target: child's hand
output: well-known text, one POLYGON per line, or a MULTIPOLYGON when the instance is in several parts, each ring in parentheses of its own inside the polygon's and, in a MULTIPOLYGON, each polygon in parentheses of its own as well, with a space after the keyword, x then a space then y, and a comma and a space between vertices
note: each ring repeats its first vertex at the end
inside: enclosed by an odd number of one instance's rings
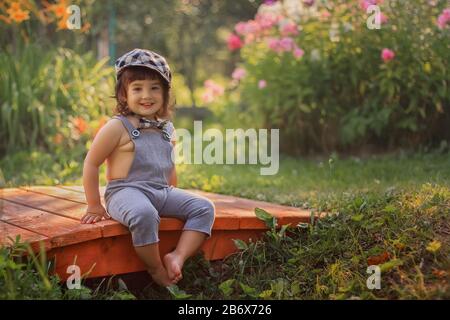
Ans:
POLYGON ((98 206, 91 207, 93 206, 88 206, 88 207, 85 214, 81 219, 81 224, 86 224, 95 223, 104 219, 108 219, 110 218, 105 209, 102 205, 98 205, 98 206))

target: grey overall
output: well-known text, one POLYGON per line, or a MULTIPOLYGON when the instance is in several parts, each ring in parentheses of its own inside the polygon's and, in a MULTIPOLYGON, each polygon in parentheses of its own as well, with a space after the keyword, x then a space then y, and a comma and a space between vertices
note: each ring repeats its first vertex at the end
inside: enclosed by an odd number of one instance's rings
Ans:
MULTIPOLYGON (((191 230, 203 232, 210 238, 214 217, 214 204, 208 199, 168 185, 169 178, 174 165, 172 157, 173 146, 171 142, 165 139, 160 130, 140 131, 124 116, 120 115, 113 118, 121 120, 135 146, 135 155, 128 176, 124 179, 113 180, 108 183, 105 192, 105 199, 107 212, 115 220, 128 227, 131 233, 134 246, 142 246, 158 242, 159 240, 158 234, 160 217, 172 217, 185 221, 183 230, 191 230)), ((174 128, 170 121, 165 129, 167 134, 172 135, 174 128)))

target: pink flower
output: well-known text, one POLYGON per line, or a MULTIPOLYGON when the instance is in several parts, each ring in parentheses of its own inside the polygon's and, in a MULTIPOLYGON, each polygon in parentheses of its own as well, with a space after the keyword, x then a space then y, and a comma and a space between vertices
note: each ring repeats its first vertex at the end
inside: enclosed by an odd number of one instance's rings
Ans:
POLYGON ((280 45, 280 41, 278 39, 274 38, 268 38, 267 40, 267 44, 270 49, 278 53, 282 51, 282 49, 280 45))
POLYGON ((224 88, 220 85, 216 83, 213 80, 209 79, 204 82, 204 85, 206 89, 202 96, 202 101, 205 103, 209 103, 214 101, 216 97, 222 96, 224 92, 224 88))
POLYGON ((265 88, 267 86, 267 82, 264 80, 259 80, 258 84, 258 88, 261 89, 265 88))
POLYGON ((236 80, 240 80, 246 76, 246 70, 242 68, 237 68, 233 71, 232 76, 232 78, 236 80))
POLYGON ((281 29, 281 33, 283 36, 296 35, 298 34, 298 28, 297 24, 292 22, 289 22, 285 24, 279 29, 281 29))
POLYGON ((276 0, 265 0, 264 3, 266 5, 270 6, 274 4, 275 4, 276 0))
POLYGON ((365 11, 367 11, 368 7, 372 5, 379 5, 383 4, 384 0, 361 0, 360 3, 360 7, 365 11))
POLYGON ((245 45, 249 44, 256 40, 256 35, 254 34, 247 34, 245 37, 244 41, 245 45))
POLYGON ((442 14, 448 19, 450 19, 450 8, 447 8, 443 10, 442 14))
POLYGON ((385 48, 382 50, 381 57, 385 63, 386 63, 392 60, 395 56, 395 52, 387 48, 385 48))
POLYGON ((229 50, 232 51, 240 49, 243 45, 243 43, 240 38, 240 37, 234 34, 231 34, 228 38, 227 42, 229 50))
POLYGON ((438 26, 440 29, 444 29, 446 26, 446 25, 450 23, 450 8, 447 8, 443 10, 443 11, 439 16, 437 22, 438 26))
POLYGON ((293 54, 296 59, 300 59, 304 54, 304 50, 300 49, 302 48, 295 47, 294 52, 293 50, 293 54))
POLYGON ((308 6, 310 6, 314 5, 315 0, 303 0, 303 3, 308 6))
POLYGON ((214 101, 214 97, 210 91, 207 91, 203 93, 201 98, 203 102, 203 103, 208 104, 206 103, 210 103, 214 101))
POLYGON ((259 25, 261 29, 269 29, 277 23, 281 18, 282 17, 272 13, 258 13, 255 18, 255 20, 259 25))
POLYGON ((331 15, 331 13, 327 10, 326 9, 322 11, 320 15, 321 20, 327 20, 331 15))
POLYGON ((387 22, 388 21, 388 17, 381 12, 380 13, 380 20, 381 24, 383 24, 387 22))
POLYGON ((372 5, 372 3, 366 0, 362 0, 361 2, 360 0, 360 6, 362 10, 367 11, 368 7, 371 5, 372 5))
POLYGON ((214 95, 222 95, 224 92, 224 88, 220 85, 214 82, 213 80, 209 79, 210 80, 206 80, 204 84, 207 89, 211 91, 214 95))
POLYGON ((240 22, 235 25, 235 30, 238 35, 244 35, 246 31, 246 25, 248 25, 244 22, 240 22))
POLYGON ((279 42, 279 47, 280 47, 282 51, 291 51, 294 47, 295 44, 293 39, 289 37, 283 37, 279 42))
POLYGON ((438 17, 437 22, 438 26, 440 29, 444 29, 446 25, 447 22, 444 16, 442 14, 438 17))
POLYGON ((244 36, 248 35, 257 34, 261 31, 262 27, 260 26, 259 22, 252 20, 247 21, 249 22, 240 22, 235 25, 235 30, 238 35, 244 36))

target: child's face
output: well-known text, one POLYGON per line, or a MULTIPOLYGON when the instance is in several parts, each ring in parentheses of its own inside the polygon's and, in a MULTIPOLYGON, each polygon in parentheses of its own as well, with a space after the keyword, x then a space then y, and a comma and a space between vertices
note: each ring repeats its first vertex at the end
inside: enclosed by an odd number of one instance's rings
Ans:
POLYGON ((163 96, 163 88, 159 80, 149 80, 137 80, 130 83, 127 89, 127 104, 130 110, 136 114, 143 117, 149 118, 153 118, 156 114, 163 106, 164 101, 163 96))

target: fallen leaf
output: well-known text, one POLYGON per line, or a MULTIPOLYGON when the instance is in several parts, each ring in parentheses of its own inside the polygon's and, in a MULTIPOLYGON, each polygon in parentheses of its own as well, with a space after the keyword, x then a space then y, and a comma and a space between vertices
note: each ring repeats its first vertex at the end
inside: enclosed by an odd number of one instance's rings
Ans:
POLYGON ((383 263, 390 259, 390 255, 389 253, 385 251, 379 255, 369 257, 367 260, 368 265, 378 265, 383 263))
POLYGON ((443 278, 447 276, 447 272, 443 270, 439 270, 439 269, 434 268, 433 267, 432 274, 439 278, 443 278))

